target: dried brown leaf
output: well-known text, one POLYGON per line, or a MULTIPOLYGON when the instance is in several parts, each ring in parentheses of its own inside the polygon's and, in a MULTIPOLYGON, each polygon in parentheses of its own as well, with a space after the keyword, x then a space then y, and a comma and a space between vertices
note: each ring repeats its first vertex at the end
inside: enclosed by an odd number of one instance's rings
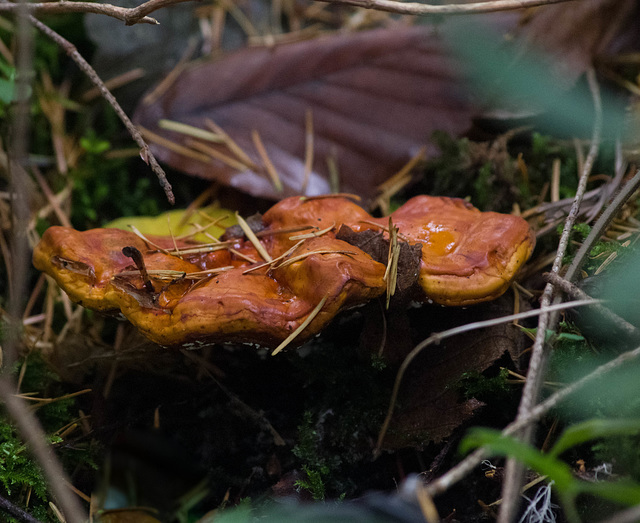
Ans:
MULTIPOLYGON (((400 409, 394 417, 384 444, 384 448, 398 448, 408 446, 421 446, 433 441, 437 442, 449 436, 454 430, 472 417, 482 403, 474 398, 464 399, 456 386, 463 374, 470 372, 483 372, 505 353, 513 354, 521 351, 524 338, 519 329, 510 323, 458 336, 430 348, 422 354, 405 379, 399 400, 400 409)), ((423 327, 441 330, 451 325, 487 319, 511 312, 512 297, 504 296, 494 302, 464 310, 456 310, 436 308, 424 309, 423 327)))
MULTIPOLYGON (((461 92, 460 75, 456 64, 442 49, 436 36, 424 27, 405 27, 331 36, 279 46, 243 49, 217 61, 193 63, 156 101, 139 105, 135 118, 138 124, 162 137, 184 146, 187 136, 159 128, 159 120, 167 119, 210 130, 207 120, 215 122, 259 166, 264 165, 251 139, 252 130, 257 130, 284 187, 284 193, 277 192, 264 168, 259 173, 249 167, 239 171, 213 158, 203 161, 157 142, 152 145, 153 151, 162 161, 189 174, 220 181, 257 196, 279 199, 303 191, 305 184, 306 121, 309 110, 313 115, 313 165, 306 189, 307 195, 330 192, 328 158, 334 158, 340 173, 340 190, 355 193, 370 199, 376 196, 376 187, 395 172, 415 154, 437 128, 456 135, 469 128, 472 111, 461 92)), ((229 155, 238 155, 224 144, 208 144, 229 155)), ((430 145, 427 153, 436 153, 435 146, 430 145)))

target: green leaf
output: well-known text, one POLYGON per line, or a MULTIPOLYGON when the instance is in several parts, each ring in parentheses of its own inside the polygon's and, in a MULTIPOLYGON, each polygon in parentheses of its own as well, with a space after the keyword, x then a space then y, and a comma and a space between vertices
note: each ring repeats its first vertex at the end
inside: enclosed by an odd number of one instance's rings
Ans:
POLYGON ((98 155, 103 153, 107 151, 111 148, 111 144, 108 141, 100 139, 94 136, 90 137, 82 137, 80 140, 80 144, 83 149, 88 153, 98 155))
POLYGON ((548 454, 550 456, 557 457, 568 449, 594 439, 612 436, 633 435, 640 432, 640 419, 592 419, 568 427, 562 434, 548 454))

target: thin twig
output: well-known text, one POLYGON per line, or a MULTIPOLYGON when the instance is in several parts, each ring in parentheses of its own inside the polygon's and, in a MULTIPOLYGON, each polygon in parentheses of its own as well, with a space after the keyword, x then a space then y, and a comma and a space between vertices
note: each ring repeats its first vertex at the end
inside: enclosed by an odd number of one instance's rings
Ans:
MULTIPOLYGON (((144 23, 156 25, 160 23, 157 20, 147 15, 159 9, 172 5, 188 1, 190 0, 151 0, 133 8, 128 8, 107 4, 103 4, 88 2, 65 2, 37 3, 27 4, 27 10, 31 15, 52 14, 87 13, 101 14, 112 17, 125 22, 126 25, 133 25, 139 23, 144 23)), ((10 12, 17 10, 17 4, 9 3, 0 4, 0 12, 10 12)))
MULTIPOLYGON (((594 69, 587 71, 587 77, 593 100, 595 115, 590 148, 582 170, 573 204, 566 220, 552 268, 551 273, 558 274, 569 243, 571 233, 579 212, 583 197, 586 191, 587 182, 599 150, 602 127, 602 108, 599 88, 594 69)), ((540 316, 535 340, 531 352, 529 366, 516 419, 527 416, 538 400, 544 376, 544 372, 548 356, 546 337, 547 329, 554 329, 559 315, 546 312, 540 316)), ((498 517, 498 523, 507 523, 512 521, 520 499, 519 492, 521 487, 523 468, 521 464, 513 459, 508 459, 506 467, 502 495, 503 502, 498 517)), ((541 301, 541 308, 547 309, 553 300, 554 305, 562 300, 558 297, 554 301, 555 286, 549 282, 545 287, 541 301)), ((532 428, 528 427, 521 437, 526 443, 531 439, 532 428)))
MULTIPOLYGON (((159 164, 139 131, 133 124, 110 91, 91 66, 78 51, 73 44, 34 17, 30 15, 29 20, 31 24, 61 47, 87 76, 100 92, 103 97, 113 108, 140 149, 140 155, 143 161, 149 165, 158 178, 168 200, 171 204, 175 203, 175 198, 170 184, 163 169, 159 164)), ((6 5, 6 0, 0 0, 0 5, 6 5)), ((157 1, 151 0, 147 5, 157 1)), ((160 0, 166 4, 166 0, 160 0)))
POLYGON ((572 0, 499 0, 462 4, 433 5, 414 2, 402 2, 394 0, 319 0, 325 2, 348 5, 369 9, 401 14, 416 15, 450 15, 486 13, 518 9, 566 2, 572 0))
MULTIPOLYGON (((573 299, 579 300, 592 299, 592 297, 588 295, 581 289, 564 278, 555 273, 546 273, 542 275, 546 281, 551 283, 564 292, 573 299)), ((594 309, 607 320, 613 323, 618 328, 625 332, 625 334, 631 338, 638 339, 640 334, 637 328, 613 312, 608 308, 602 305, 594 304, 594 309)))
POLYGON ((10 501, 4 497, 0 496, 0 510, 9 514, 15 518, 19 521, 25 523, 41 523, 40 521, 19 507, 15 505, 10 501))

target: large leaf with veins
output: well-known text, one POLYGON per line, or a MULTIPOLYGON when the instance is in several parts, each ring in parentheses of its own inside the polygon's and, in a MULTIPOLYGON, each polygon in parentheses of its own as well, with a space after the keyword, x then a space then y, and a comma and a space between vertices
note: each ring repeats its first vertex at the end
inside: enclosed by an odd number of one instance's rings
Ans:
MULTIPOLYGON (((253 195, 276 199, 301 192, 303 188, 305 149, 305 113, 312 110, 314 162, 306 193, 317 194, 330 192, 328 160, 338 166, 340 191, 359 194, 366 198, 375 196, 377 186, 395 172, 426 144, 431 155, 438 151, 428 142, 432 131, 441 129, 457 135, 469 128, 471 117, 470 107, 461 91, 461 75, 456 63, 442 48, 436 35, 423 27, 404 27, 322 37, 317 39, 272 47, 246 48, 216 61, 193 62, 160 96, 148 97, 140 103, 134 118, 139 125, 177 144, 193 148, 193 137, 159 128, 158 121, 168 119, 206 129, 206 119, 211 119, 233 138, 259 168, 231 167, 216 159, 200 155, 195 158, 160 144, 152 137, 152 149, 160 160, 181 171, 234 186, 253 195), (251 136, 253 130, 257 130, 284 186, 283 192, 277 191, 266 172, 251 136)), ((235 158, 226 145, 201 142, 235 158)))

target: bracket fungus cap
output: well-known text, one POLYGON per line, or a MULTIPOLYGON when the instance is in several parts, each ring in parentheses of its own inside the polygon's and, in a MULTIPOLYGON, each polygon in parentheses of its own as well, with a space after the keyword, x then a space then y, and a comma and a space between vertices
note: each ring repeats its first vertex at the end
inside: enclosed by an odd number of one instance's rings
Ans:
MULTIPOLYGON (((169 237, 143 238, 131 232, 117 229, 95 229, 83 232, 64 227, 50 227, 32 254, 34 266, 52 276, 74 301, 94 310, 120 312, 153 342, 166 346, 194 347, 213 342, 254 342, 272 348, 297 333, 296 344, 319 332, 341 310, 367 302, 386 293, 386 265, 377 261, 361 248, 335 237, 342 224, 357 232, 373 229, 388 237, 388 218, 374 218, 350 199, 330 196, 319 198, 290 197, 277 203, 262 218, 263 230, 260 239, 237 238, 213 246, 169 237), (291 228, 307 228, 308 234, 291 235, 291 228)), ((422 248, 417 279, 420 299, 447 305, 467 305, 492 299, 502 294, 531 253, 535 242, 527 222, 519 217, 494 213, 483 213, 462 200, 442 197, 421 196, 413 198, 391 215, 392 224, 399 229, 399 239, 422 248)))

